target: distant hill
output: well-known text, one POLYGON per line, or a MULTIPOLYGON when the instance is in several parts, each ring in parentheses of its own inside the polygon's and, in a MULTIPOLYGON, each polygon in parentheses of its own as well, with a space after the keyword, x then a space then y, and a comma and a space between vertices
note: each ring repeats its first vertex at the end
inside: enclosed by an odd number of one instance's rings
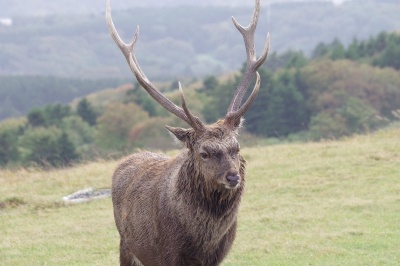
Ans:
MULTIPOLYGON (((2 14, 9 12, 19 15, 14 17, 12 26, 0 26, 0 75, 50 75, 86 78, 111 77, 132 77, 123 57, 111 39, 105 24, 104 13, 105 0, 68 1, 68 7, 61 5, 60 1, 48 1, 40 0, 28 1, 16 0, 10 1, 0 0, 2 14), (92 10, 91 14, 77 14, 42 16, 23 16, 30 7, 33 15, 41 5, 60 13, 70 10, 92 10)), ((123 38, 127 41, 132 38, 136 25, 141 25, 141 34, 137 47, 137 57, 144 70, 152 79, 165 80, 184 77, 202 77, 206 75, 217 75, 239 69, 245 59, 245 55, 242 38, 230 21, 232 14, 241 23, 247 25, 251 18, 253 1, 244 1, 249 7, 216 7, 173 6, 180 2, 164 1, 165 7, 138 7, 126 10, 121 10, 139 2, 123 0, 112 0, 114 22, 123 38)), ((320 42, 330 43, 335 37, 347 46, 354 38, 366 39, 382 31, 394 31, 400 29, 399 2, 387 1, 354 1, 338 6, 326 1, 277 3, 262 7, 256 38, 256 45, 259 52, 262 48, 267 31, 271 32, 271 52, 283 52, 289 49, 303 51, 307 54, 311 54, 313 48, 320 42)), ((188 1, 184 3, 197 3, 200 1, 188 1)), ((222 4, 229 1, 215 1, 222 4)), ((155 1, 145 1, 149 4, 155 1)))

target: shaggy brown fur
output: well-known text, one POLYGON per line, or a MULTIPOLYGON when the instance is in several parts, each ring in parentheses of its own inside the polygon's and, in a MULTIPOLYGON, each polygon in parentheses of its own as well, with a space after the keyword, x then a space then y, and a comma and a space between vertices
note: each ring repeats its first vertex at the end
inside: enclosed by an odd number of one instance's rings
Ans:
POLYGON ((165 265, 218 265, 223 259, 229 250, 235 237, 237 214, 239 203, 244 187, 245 160, 239 155, 239 145, 236 139, 236 132, 224 125, 222 120, 212 125, 206 127, 206 131, 199 133, 192 129, 168 128, 186 146, 179 155, 173 158, 169 158, 164 155, 147 152, 138 153, 125 158, 116 170, 113 177, 112 192, 115 221, 121 237, 120 244, 120 259, 121 265, 144 265, 148 266, 165 265), (230 182, 227 177, 235 175, 239 177, 238 183, 230 182))

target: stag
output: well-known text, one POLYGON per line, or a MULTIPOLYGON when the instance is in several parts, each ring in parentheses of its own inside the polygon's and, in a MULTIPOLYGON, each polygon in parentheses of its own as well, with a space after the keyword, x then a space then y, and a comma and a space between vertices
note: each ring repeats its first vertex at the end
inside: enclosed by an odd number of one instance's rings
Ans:
POLYGON ((180 83, 179 85, 182 108, 176 105, 163 95, 149 80, 141 69, 135 56, 134 49, 139 33, 138 26, 132 42, 126 44, 120 39, 111 17, 110 4, 108 0, 106 14, 107 23, 112 37, 124 55, 134 75, 143 88, 163 107, 187 123, 191 128, 165 127, 184 145, 179 155, 171 158, 165 155, 144 151, 125 157, 117 167, 112 178, 112 197, 115 222, 120 235, 120 265, 218 265, 227 254, 232 245, 236 232, 238 208, 245 185, 245 161, 239 152, 240 148, 237 136, 242 117, 255 99, 260 87, 260 77, 257 70, 267 58, 269 47, 269 34, 262 54, 257 60, 254 42, 254 35, 259 15, 260 1, 256 0, 252 21, 249 26, 243 27, 232 17, 233 23, 243 36, 247 57, 247 66, 230 104, 225 118, 218 121, 211 125, 206 125, 188 109, 180 83), (256 83, 248 99, 242 104, 242 100, 255 75, 256 83))

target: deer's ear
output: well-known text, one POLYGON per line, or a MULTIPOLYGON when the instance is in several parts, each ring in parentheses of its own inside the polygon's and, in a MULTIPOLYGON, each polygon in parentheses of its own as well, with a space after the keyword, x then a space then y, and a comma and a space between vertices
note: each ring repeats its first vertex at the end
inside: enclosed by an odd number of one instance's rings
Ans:
POLYGON ((191 130, 182 128, 174 127, 166 126, 166 127, 174 136, 177 140, 186 144, 189 141, 190 137, 190 131, 191 130))

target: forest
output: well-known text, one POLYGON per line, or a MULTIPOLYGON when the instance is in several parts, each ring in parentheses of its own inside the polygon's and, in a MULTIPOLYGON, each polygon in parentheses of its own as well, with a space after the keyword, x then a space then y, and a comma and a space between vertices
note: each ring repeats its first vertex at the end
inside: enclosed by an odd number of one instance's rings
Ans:
MULTIPOLYGON (((309 57, 302 52, 290 50, 280 54, 273 52, 259 71, 263 82, 258 96, 250 109, 245 116, 245 123, 241 135, 253 139, 283 141, 310 141, 326 139, 335 139, 353 134, 368 133, 400 120, 400 34, 382 32, 366 40, 354 40, 348 45, 344 45, 337 38, 331 42, 317 44, 309 57)), ((173 142, 166 132, 164 125, 185 126, 183 122, 168 113, 152 100, 137 83, 133 84, 128 83, 113 90, 107 90, 88 95, 70 103, 53 103, 31 109, 25 117, 5 119, 0 124, 0 165, 4 167, 25 166, 56 167, 69 165, 79 161, 120 156, 139 148, 167 150, 174 147, 173 142)), ((194 79, 184 82, 185 95, 192 111, 204 121, 211 123, 225 115, 232 95, 240 79, 240 73, 228 76, 208 76, 199 81, 194 79)), ((159 87, 170 99, 179 104, 176 81, 169 83, 158 83, 159 87)))

